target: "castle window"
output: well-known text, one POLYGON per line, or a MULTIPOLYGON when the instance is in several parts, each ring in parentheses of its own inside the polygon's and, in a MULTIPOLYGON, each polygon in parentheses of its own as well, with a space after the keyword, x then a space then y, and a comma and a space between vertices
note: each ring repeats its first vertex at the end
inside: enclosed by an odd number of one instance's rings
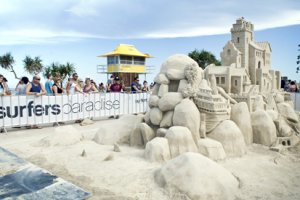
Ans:
POLYGON ((225 84, 225 77, 221 77, 221 84, 225 84))
POLYGON ((237 43, 241 42, 240 41, 240 38, 238 36, 237 38, 237 43))
POLYGON ((258 65, 259 70, 261 66, 261 62, 259 60, 258 65))
POLYGON ((237 86, 237 80, 235 80, 235 86, 237 86))
POLYGON ((216 77, 216 83, 219 84, 220 84, 220 77, 216 77))
POLYGON ((227 56, 230 56, 231 54, 231 50, 229 49, 227 49, 227 56))

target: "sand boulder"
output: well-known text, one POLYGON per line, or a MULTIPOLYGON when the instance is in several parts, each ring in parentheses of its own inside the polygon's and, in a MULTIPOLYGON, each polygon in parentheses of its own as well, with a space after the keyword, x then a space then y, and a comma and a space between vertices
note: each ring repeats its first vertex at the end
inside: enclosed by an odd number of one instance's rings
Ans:
POLYGON ((200 131, 200 113, 198 109, 192 100, 188 99, 183 99, 175 108, 173 118, 173 125, 176 126, 183 126, 188 128, 192 134, 193 138, 195 142, 196 143, 200 138, 199 129, 200 131))
POLYGON ((253 134, 252 129, 250 112, 249 112, 247 104, 244 102, 240 102, 242 103, 234 104, 231 108, 231 115, 230 119, 235 122, 236 125, 238 126, 242 133, 244 137, 245 143, 248 145, 253 143, 253 134))
POLYGON ((137 146, 141 147, 144 146, 144 143, 140 128, 138 125, 134 130, 134 131, 131 132, 130 137, 130 138, 129 142, 130 146, 137 146))
POLYGON ((238 127, 233 121, 229 120, 225 120, 209 133, 208 136, 209 137, 220 142, 222 144, 225 151, 226 155, 231 157, 240 156, 244 155, 246 152, 246 146, 243 135, 238 127))
POLYGON ((144 122, 146 122, 148 125, 151 121, 150 120, 150 108, 145 114, 143 118, 144 122))
POLYGON ((159 109, 164 112, 166 111, 173 110, 177 104, 181 102, 183 98, 181 93, 175 92, 167 92, 160 100, 159 98, 158 105, 159 109))
POLYGON ((160 125, 161 119, 162 121, 163 114, 161 110, 159 108, 155 107, 153 108, 151 108, 150 113, 150 120, 153 125, 160 125))
POLYGON ((284 98, 283 95, 282 95, 278 93, 277 93, 274 98, 276 103, 278 103, 276 104, 284 102, 284 98))
POLYGON ((162 120, 160 124, 160 127, 164 128, 168 128, 172 126, 172 122, 174 111, 169 111, 165 113, 164 114, 162 120))
POLYGON ((259 110, 265 110, 265 103, 262 96, 261 95, 257 95, 253 104, 253 109, 254 111, 259 110))
POLYGON ((299 117, 295 112, 293 108, 292 108, 290 104, 284 102, 282 103, 277 104, 278 110, 279 113, 288 120, 295 123, 299 122, 299 117))
POLYGON ((152 90, 152 95, 158 95, 159 89, 160 88, 160 84, 155 84, 152 90))
POLYGON ((278 119, 274 121, 277 131, 277 136, 280 137, 286 137, 291 136, 294 132, 293 130, 286 121, 286 119, 282 117, 278 118, 278 119))
POLYGON ((168 69, 168 72, 167 70, 166 74, 169 80, 181 80, 185 78, 184 72, 182 70, 172 69, 168 69))
POLYGON ((213 160, 222 160, 226 158, 226 156, 225 152, 221 143, 215 140, 208 138, 204 138, 206 139, 202 139, 198 140, 198 148, 200 153, 205 156, 213 160))
POLYGON ((164 188, 168 189, 172 189, 181 193, 183 198, 181 199, 202 200, 200 199, 221 200, 230 200, 235 199, 234 196, 238 189, 238 182, 232 174, 224 168, 215 162, 200 154, 190 152, 177 157, 169 161, 165 164, 160 169, 155 172, 154 178, 158 185, 164 188), (184 197, 185 194, 188 197, 184 197))
POLYGON ((159 137, 165 137, 166 133, 167 133, 167 129, 165 128, 160 128, 156 130, 158 131, 157 132, 156 136, 159 137))
POLYGON ((271 117, 264 111, 262 110, 257 110, 251 114, 251 118, 253 133, 253 142, 259 144, 270 146, 276 141, 276 128, 271 117))
POLYGON ((155 137, 155 133, 154 131, 148 124, 144 123, 140 123, 137 127, 139 129, 142 136, 143 142, 144 145, 155 137))
POLYGON ((65 125, 67 126, 62 126, 54 128, 54 132, 49 136, 43 138, 35 145, 40 146, 46 147, 53 146, 62 146, 71 145, 75 144, 79 142, 83 139, 83 136, 74 126, 70 125, 65 125))
POLYGON ((192 135, 188 128, 180 126, 174 126, 169 129, 168 130, 165 137, 168 139, 170 149, 171 157, 173 158, 183 153, 188 152, 198 152, 196 145, 192 137, 192 135))
POLYGON ((144 155, 146 159, 152 162, 162 162, 166 161, 170 159, 170 152, 167 138, 157 137, 155 138, 146 144, 144 155))
POLYGON ((185 67, 189 66, 190 65, 197 65, 197 63, 192 59, 188 56, 184 54, 176 54, 167 58, 167 60, 162 64, 160 73, 166 73, 168 78, 171 80, 179 80, 184 79, 185 76, 184 71, 185 67))
POLYGON ((125 115, 120 118, 121 119, 107 121, 107 123, 102 125, 98 130, 95 135, 93 140, 98 143, 101 144, 108 145, 112 145, 116 143, 120 144, 124 143, 129 144, 130 138, 131 133, 134 132, 134 131, 138 124, 140 124, 143 120, 143 115, 125 115))
POLYGON ((161 73, 156 76, 154 81, 159 84, 169 84, 170 81, 169 80, 166 76, 165 74, 161 73))
POLYGON ((158 92, 158 96, 161 97, 165 95, 167 92, 168 94, 169 86, 166 84, 160 84, 158 92))
POLYGON ((182 92, 182 91, 186 90, 186 89, 188 86, 188 81, 184 79, 182 79, 181 81, 180 79, 178 90, 178 92, 182 92))
POLYGON ((158 107, 158 105, 159 97, 156 95, 151 95, 149 99, 149 106, 152 107, 158 107))
POLYGON ((269 116, 270 116, 273 121, 277 120, 279 116, 278 112, 277 112, 273 110, 268 110, 266 111, 269 116))

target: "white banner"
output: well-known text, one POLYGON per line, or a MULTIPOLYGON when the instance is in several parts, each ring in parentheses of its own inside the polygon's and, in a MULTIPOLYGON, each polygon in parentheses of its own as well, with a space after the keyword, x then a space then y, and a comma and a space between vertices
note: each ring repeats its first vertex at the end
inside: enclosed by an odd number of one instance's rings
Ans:
POLYGON ((30 96, 2 96, 0 99, 0 127, 8 127, 32 124, 43 124, 57 122, 61 122, 86 118, 91 117, 95 118, 116 115, 139 113, 146 112, 148 109, 148 101, 151 94, 145 93, 130 94, 122 93, 94 93, 90 94, 65 95, 61 96, 44 96, 40 97, 30 96))

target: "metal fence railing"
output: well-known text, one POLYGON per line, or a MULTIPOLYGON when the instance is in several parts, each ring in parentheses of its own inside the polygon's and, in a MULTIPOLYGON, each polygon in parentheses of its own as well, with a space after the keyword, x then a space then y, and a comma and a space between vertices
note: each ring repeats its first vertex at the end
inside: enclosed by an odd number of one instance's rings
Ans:
POLYGON ((21 126, 32 124, 42 124, 64 122, 92 117, 97 118, 115 115, 129 114, 146 112, 148 109, 148 102, 150 95, 149 93, 138 93, 134 94, 122 93, 93 93, 89 94, 64 95, 58 96, 44 96, 40 97, 30 96, 0 96, 0 128, 3 129, 8 127, 21 126))

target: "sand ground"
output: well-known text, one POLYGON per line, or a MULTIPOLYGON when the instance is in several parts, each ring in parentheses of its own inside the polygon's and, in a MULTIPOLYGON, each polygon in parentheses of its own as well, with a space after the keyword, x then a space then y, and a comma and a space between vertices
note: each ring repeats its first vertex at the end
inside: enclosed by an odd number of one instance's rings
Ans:
MULTIPOLYGON (((118 120, 113 119, 97 121, 95 124, 82 127, 77 124, 71 125, 83 134, 85 139, 78 143, 72 145, 60 146, 47 146, 37 145, 41 139, 52 134, 55 128, 51 127, 47 127, 37 130, 27 130, 23 129, 10 131, 6 134, 0 134, 0 146, 5 148, 32 163, 49 171, 56 175, 81 187, 94 194, 90 199, 113 199, 117 200, 146 199, 188 199, 188 198, 174 193, 171 191, 166 191, 158 187, 154 180, 153 173, 162 165, 159 163, 151 163, 143 158, 144 149, 133 148, 126 145, 120 145, 121 152, 113 152, 113 145, 100 145, 91 140, 98 129, 103 125, 115 127, 122 118, 118 120), (84 149, 87 156, 81 156, 84 149)), ((300 146, 288 149, 280 153, 271 151, 266 147, 254 144, 249 146, 247 154, 239 158, 231 158, 217 162, 231 172, 239 181, 240 185, 240 189, 236 197, 237 200, 251 199, 256 200, 283 200, 281 199, 293 200, 300 199, 300 146)))

